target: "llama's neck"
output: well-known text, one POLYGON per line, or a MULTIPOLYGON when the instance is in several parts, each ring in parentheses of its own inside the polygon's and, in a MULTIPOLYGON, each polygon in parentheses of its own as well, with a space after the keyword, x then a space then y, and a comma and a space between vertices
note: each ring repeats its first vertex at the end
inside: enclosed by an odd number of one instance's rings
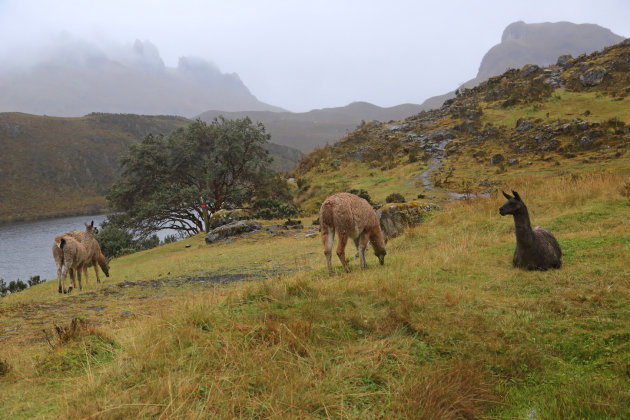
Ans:
POLYGON ((534 241, 534 237, 527 208, 523 207, 519 212, 513 215, 515 225, 515 229, 517 242, 522 246, 527 247, 532 245, 534 241))

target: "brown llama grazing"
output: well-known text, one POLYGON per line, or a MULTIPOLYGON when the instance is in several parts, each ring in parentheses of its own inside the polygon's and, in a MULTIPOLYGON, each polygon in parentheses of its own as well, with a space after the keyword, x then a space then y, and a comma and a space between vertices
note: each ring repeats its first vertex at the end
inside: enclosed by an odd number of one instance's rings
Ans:
POLYGON ((62 250, 63 254, 62 269, 63 267, 63 278, 58 276, 59 289, 59 293, 70 293, 75 285, 74 275, 77 274, 80 289, 82 289, 81 272, 87 264, 92 260, 92 256, 96 253, 96 241, 94 237, 96 229, 93 222, 89 225, 85 223, 86 229, 82 242, 78 241, 70 235, 63 235, 55 238, 55 244, 62 250), (70 274, 71 282, 70 287, 66 290, 65 285, 68 274, 70 274))
POLYGON ((352 238, 359 252, 361 269, 366 269, 365 252, 368 242, 372 244, 375 254, 378 258, 381 265, 384 264, 385 250, 386 245, 376 212, 366 200, 350 193, 338 193, 328 197, 321 206, 319 214, 320 230, 325 251, 329 275, 333 276, 331 257, 335 231, 339 236, 337 254, 346 272, 351 272, 345 259, 345 250, 348 238, 352 238))
POLYGON ((516 249, 513 258, 513 265, 516 267, 531 270, 546 270, 552 268, 560 268, 562 253, 559 244, 553 235, 546 229, 542 227, 535 227, 532 229, 527 208, 517 192, 513 191, 513 197, 503 191, 503 194, 508 200, 499 210, 499 212, 502 216, 510 214, 513 215, 515 225, 516 239, 516 249))
MULTIPOLYGON (((62 235, 55 237, 55 241, 52 247, 52 251, 57 267, 57 275, 59 279, 62 275, 63 259, 63 250, 59 247, 60 241, 63 236, 70 236, 78 242, 82 242, 84 238, 85 232, 73 230, 62 235)), ((98 266, 100 266, 104 274, 109 278, 109 260, 105 257, 100 248, 100 246, 95 239, 92 250, 94 251, 91 257, 91 262, 95 272, 97 282, 100 283, 100 279, 98 270, 98 266)), ((85 277, 86 286, 88 282, 88 267, 87 264, 83 266, 83 274, 85 277)), ((98 232, 95 227, 95 233, 99 233, 98 232)), ((73 273, 71 273, 71 279, 72 277, 73 273)))

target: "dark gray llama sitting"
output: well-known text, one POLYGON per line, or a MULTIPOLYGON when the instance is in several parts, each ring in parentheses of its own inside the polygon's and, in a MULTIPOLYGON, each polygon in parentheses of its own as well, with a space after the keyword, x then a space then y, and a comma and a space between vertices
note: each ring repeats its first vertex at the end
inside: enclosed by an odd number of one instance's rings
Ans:
POLYGON ((499 209, 499 213, 503 216, 510 214, 513 215, 515 226, 517 244, 513 259, 513 265, 516 267, 531 270, 546 270, 552 268, 560 268, 562 252, 558 243, 554 236, 546 229, 542 227, 535 227, 532 229, 527 208, 517 192, 513 191, 513 197, 503 192, 508 201, 499 209))

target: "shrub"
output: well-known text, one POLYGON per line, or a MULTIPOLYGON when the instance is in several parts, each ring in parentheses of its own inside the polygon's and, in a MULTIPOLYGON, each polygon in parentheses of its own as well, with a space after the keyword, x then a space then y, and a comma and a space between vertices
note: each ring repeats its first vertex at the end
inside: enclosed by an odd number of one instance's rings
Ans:
POLYGON ((27 288, 27 284, 22 281, 22 280, 19 279, 15 281, 11 281, 8 286, 8 289, 10 293, 16 293, 21 291, 27 288))
POLYGON ((155 234, 146 238, 134 239, 132 233, 110 221, 104 223, 96 238, 99 243, 101 250, 106 257, 117 257, 138 251, 154 248, 160 244, 159 237, 155 234))
POLYGON ((41 280, 39 275, 35 276, 32 276, 28 281, 28 286, 31 287, 35 285, 40 284, 44 282, 45 281, 41 280))
POLYGON ((405 201, 405 199, 403 195, 399 193, 390 193, 386 198, 386 203, 404 203, 405 201))
POLYGON ((622 196, 630 200, 630 180, 629 180, 625 182, 625 183, 621 188, 620 192, 622 196))
POLYGON ((348 191, 346 191, 352 194, 354 194, 366 200, 368 203, 372 204, 372 201, 370 196, 367 190, 363 189, 352 189, 348 191))
POLYGON ((255 201, 252 206, 255 211, 254 216, 256 218, 268 220, 272 219, 289 218, 298 214, 298 209, 291 204, 285 203, 281 201, 267 198, 261 199, 255 201))
POLYGON ((0 377, 3 376, 7 375, 11 370, 11 366, 4 360, 0 359, 0 377))

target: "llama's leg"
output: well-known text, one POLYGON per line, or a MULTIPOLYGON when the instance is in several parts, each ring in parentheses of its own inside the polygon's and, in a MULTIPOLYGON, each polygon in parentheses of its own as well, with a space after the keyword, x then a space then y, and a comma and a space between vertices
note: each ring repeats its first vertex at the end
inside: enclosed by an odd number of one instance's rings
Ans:
POLYGON ((70 270, 66 267, 65 266, 63 275, 62 284, 59 286, 61 287, 64 294, 68 292, 68 291, 66 288, 66 284, 68 275, 70 270))
POLYGON ((348 238, 348 233, 346 232, 341 232, 339 235, 338 245, 337 250, 337 254, 346 272, 349 274, 350 270, 346 261, 345 256, 345 249, 347 244, 348 238))
POLYGON ((78 281, 79 289, 82 290, 82 271, 86 271, 85 267, 84 266, 82 267, 77 267, 76 272, 78 279, 78 281))
MULTIPOLYGON (((96 260, 94 260, 93 259, 92 264, 94 268, 97 283, 101 283, 98 271, 98 264, 96 260)), ((87 268, 86 270, 86 286, 87 284, 87 268)))
POLYGON ((88 264, 84 265, 82 269, 83 273, 83 277, 85 278, 86 288, 88 284, 88 269, 87 265, 88 264))
POLYGON ((333 276, 332 263, 331 258, 334 239, 335 231, 334 227, 330 227, 322 226, 321 233, 322 231, 322 240, 324 247, 324 253, 326 258, 329 276, 333 276))
POLYGON ((59 293, 63 293, 62 284, 62 266, 58 266, 57 272, 58 280, 58 291, 59 293))
POLYGON ((72 268, 74 269, 70 270, 70 284, 68 287, 68 293, 72 292, 72 289, 74 289, 76 285, 74 278, 75 275, 78 270, 78 268, 72 268))
POLYGON ((365 258, 365 251, 367 247, 369 240, 369 236, 364 231, 360 236, 358 242, 359 242, 358 247, 359 256, 360 260, 360 265, 362 269, 366 269, 367 267, 366 261, 365 258))

